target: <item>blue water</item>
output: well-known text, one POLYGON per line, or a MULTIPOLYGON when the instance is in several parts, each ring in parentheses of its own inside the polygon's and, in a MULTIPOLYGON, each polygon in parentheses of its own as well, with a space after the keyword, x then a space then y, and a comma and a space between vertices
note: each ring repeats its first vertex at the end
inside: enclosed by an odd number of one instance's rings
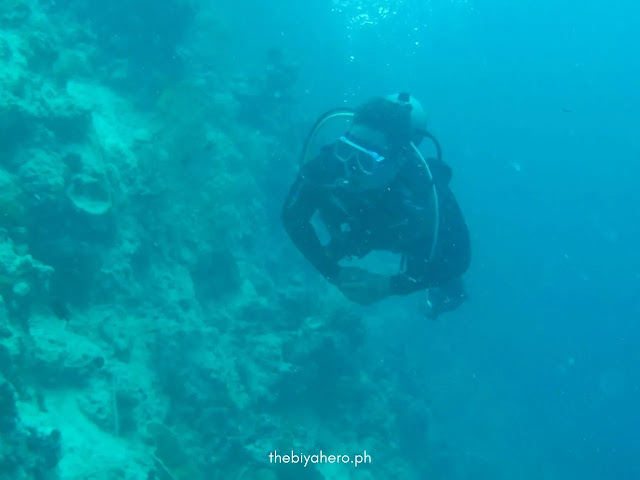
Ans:
MULTIPOLYGON (((385 2, 398 13, 366 25, 348 24, 343 16, 322 11, 312 18, 285 8, 267 27, 298 56, 310 75, 301 79, 310 104, 350 102, 376 93, 407 89, 427 104, 433 126, 454 169, 454 189, 461 201, 473 235, 474 261, 468 276, 472 298, 464 309, 436 327, 423 329, 410 316, 401 324, 384 322, 385 310, 378 325, 389 342, 410 342, 407 347, 427 365, 423 380, 428 386, 430 373, 438 378, 455 376, 456 388, 438 398, 439 415, 455 429, 446 433, 449 441, 483 452, 510 478, 640 478, 638 339, 640 268, 637 248, 639 155, 638 128, 640 61, 634 53, 640 44, 640 36, 631 19, 640 13, 635 2, 458 2, 385 2), (447 344, 447 353, 432 351, 435 344, 447 344), (446 370, 454 361, 463 372, 446 370)), ((376 6, 362 2, 363 10, 375 16, 376 6)), ((393 367, 401 371, 407 367, 400 362, 393 367)))
POLYGON ((637 2, 468 0, 152 1, 13 0, 0 10, 0 479, 111 479, 350 480, 640 479, 640 192, 640 89, 640 6, 637 2), (319 114, 336 107, 354 107, 372 97, 407 90, 425 105, 430 126, 453 170, 452 187, 471 231, 473 258, 466 280, 470 300, 434 323, 425 319, 422 295, 393 298, 365 308, 348 301, 309 266, 284 233, 279 215, 307 132, 319 114), (278 452, 352 454, 367 450, 372 462, 358 469, 348 465, 275 465, 267 454, 278 452), (291 74, 269 85, 270 51, 277 51, 291 74))
MULTIPOLYGON (((474 259, 468 276, 471 299, 465 309, 436 327, 423 329, 409 316, 402 324, 385 322, 385 309, 378 325, 389 343, 405 346, 426 365, 423 380, 428 386, 431 374, 440 379, 448 377, 458 385, 438 398, 439 415, 456 429, 446 433, 449 441, 477 449, 497 463, 508 478, 640 478, 640 415, 637 410, 640 394, 638 361, 640 258, 637 251, 640 159, 637 113, 640 109, 640 61, 636 53, 640 39, 632 21, 640 12, 635 2, 603 2, 409 1, 405 2, 348 2, 347 13, 329 13, 329 2, 301 8, 285 3, 267 23, 256 27, 248 16, 244 42, 267 38, 289 49, 306 70, 300 81, 305 104, 331 106, 360 100, 383 92, 409 90, 428 106, 432 127, 444 145, 445 157, 454 167, 454 189, 463 206, 473 235, 474 259), (369 12, 375 24, 349 23, 349 13, 369 12), (387 5, 398 13, 379 19, 376 6, 387 5), (445 343, 448 351, 432 351, 435 344, 445 343), (449 371, 452 361, 463 371, 449 371)), ((496 478, 495 473, 465 478, 496 478)), ((402 372, 407 366, 399 362, 392 367, 402 372)))

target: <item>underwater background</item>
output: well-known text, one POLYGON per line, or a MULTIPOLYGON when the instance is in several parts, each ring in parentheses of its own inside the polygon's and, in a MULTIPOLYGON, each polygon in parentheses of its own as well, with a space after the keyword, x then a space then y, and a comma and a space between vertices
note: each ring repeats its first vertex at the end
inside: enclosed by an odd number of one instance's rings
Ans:
POLYGON ((640 106, 639 5, 636 1, 375 0, 162 0, 1 0, 0 9, 0 479, 339 480, 426 479, 640 479, 640 190, 640 106), (394 298, 370 307, 353 305, 314 271, 285 235, 280 220, 281 205, 296 174, 303 141, 315 119, 327 110, 406 90, 421 100, 454 174, 453 186, 472 233, 473 261, 466 278, 470 299, 462 308, 433 322, 426 320, 422 294, 394 298), (269 453, 370 455, 362 465, 270 462, 269 453))

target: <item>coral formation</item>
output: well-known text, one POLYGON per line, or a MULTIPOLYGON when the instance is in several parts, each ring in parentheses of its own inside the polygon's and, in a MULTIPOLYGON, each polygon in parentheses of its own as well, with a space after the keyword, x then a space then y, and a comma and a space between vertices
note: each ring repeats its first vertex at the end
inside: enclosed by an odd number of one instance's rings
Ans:
POLYGON ((199 480, 201 476, 193 465, 189 454, 182 445, 177 435, 160 422, 152 421, 147 424, 147 432, 152 438, 155 450, 153 454, 154 458, 161 468, 173 480, 199 480))
MULTIPOLYGON (((385 390, 393 389, 394 374, 377 370, 367 361, 365 323, 315 277, 305 275, 304 264, 291 261, 277 223, 281 194, 296 164, 289 128, 296 122, 290 109, 298 69, 277 50, 270 51, 260 80, 194 67, 189 78, 182 75, 179 51, 206 64, 201 35, 187 35, 197 9, 199 22, 217 15, 194 1, 151 2, 147 0, 102 2, 14 0, 0 4, 0 271, 0 434, 0 476, 8 478, 75 479, 156 478, 185 479, 280 480, 302 477, 301 470, 271 467, 265 455, 278 447, 312 451, 328 443, 349 452, 367 446, 387 449, 386 465, 356 478, 408 478, 407 459, 400 451, 420 437, 412 452, 428 448, 429 419, 412 397, 393 404, 385 390), (405 411, 396 417, 388 411, 405 411), (389 442, 396 435, 405 440, 389 442)), ((304 478, 339 478, 321 468, 306 468, 304 478)))

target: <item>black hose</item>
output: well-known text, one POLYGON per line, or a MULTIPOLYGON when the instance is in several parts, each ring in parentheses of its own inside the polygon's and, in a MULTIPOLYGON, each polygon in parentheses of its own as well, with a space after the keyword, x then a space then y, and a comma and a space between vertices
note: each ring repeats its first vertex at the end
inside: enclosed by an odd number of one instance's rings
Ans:
POLYGON ((430 139, 433 143, 436 149, 437 156, 437 160, 442 163, 442 150, 439 141, 429 132, 425 130, 420 133, 423 133, 426 138, 430 139))
POLYGON ((302 168, 306 160, 308 154, 308 150, 311 142, 316 132, 325 121, 334 116, 339 115, 355 115, 355 110, 348 108, 336 108, 326 112, 316 120, 309 132, 305 140, 302 151, 300 157, 299 163, 302 168))

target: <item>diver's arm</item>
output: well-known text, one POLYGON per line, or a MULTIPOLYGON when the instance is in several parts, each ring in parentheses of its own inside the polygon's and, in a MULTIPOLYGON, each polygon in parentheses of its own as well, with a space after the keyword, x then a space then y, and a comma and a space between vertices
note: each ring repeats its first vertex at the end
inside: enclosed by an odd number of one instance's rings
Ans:
POLYGON ((428 276, 415 277, 411 277, 403 273, 401 273, 391 276, 389 284, 389 291, 390 295, 404 295, 436 286, 438 282, 428 276))
MULTIPOLYGON (((389 288, 391 295, 404 295, 429 288, 435 285, 428 258, 429 250, 433 241, 434 220, 433 211, 433 193, 432 184, 429 173, 422 163, 412 163, 402 172, 403 180, 407 193, 402 210, 402 214, 414 232, 418 232, 418 239, 425 237, 420 241, 416 240, 414 248, 403 252, 403 259, 404 267, 402 271, 390 277, 389 288)), ((431 173, 435 176, 432 168, 431 173)))
POLYGON ((301 173, 289 192, 282 213, 282 219, 284 227, 294 244, 315 268, 330 281, 334 281, 340 271, 340 267, 335 259, 329 255, 329 250, 322 246, 311 223, 311 219, 318 207, 320 191, 313 181, 301 173))
MULTIPOLYGON (((442 189, 438 190, 440 203, 440 224, 437 253, 430 262, 424 247, 419 247, 404 253, 406 261, 404 270, 390 279, 390 289, 392 294, 399 295, 415 292, 419 290, 442 286, 463 275, 470 266, 471 258, 471 252, 470 237, 468 228, 453 194, 449 189, 442 189)), ((431 239, 427 237, 422 245, 430 245, 431 239)))

